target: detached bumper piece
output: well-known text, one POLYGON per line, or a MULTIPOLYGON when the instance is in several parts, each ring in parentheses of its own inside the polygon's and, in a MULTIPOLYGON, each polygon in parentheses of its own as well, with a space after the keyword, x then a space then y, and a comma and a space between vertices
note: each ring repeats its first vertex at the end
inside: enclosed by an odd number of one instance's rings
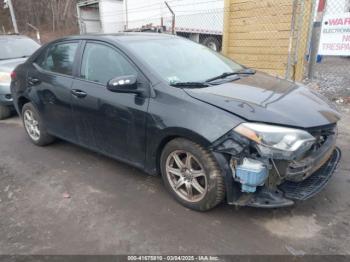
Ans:
POLYGON ((255 194, 254 193, 250 199, 243 204, 246 206, 256 207, 261 208, 276 208, 292 206, 294 203, 294 201, 285 198, 283 194, 280 190, 272 190, 265 188, 267 187, 262 187, 255 194))
POLYGON ((318 193, 326 186, 334 172, 340 160, 341 156, 341 151, 337 148, 336 148, 328 161, 319 169, 309 177, 303 181, 299 182, 295 182, 289 181, 285 182, 278 187, 283 192, 285 197, 289 199, 300 200, 305 200, 312 197, 318 193))
POLYGON ((336 140, 336 135, 329 135, 326 140, 320 148, 303 159, 302 160, 291 163, 287 169, 286 174, 286 180, 294 182, 299 182, 303 181, 309 177, 309 176, 313 175, 315 171, 319 170, 331 157, 334 152, 335 148, 336 140))

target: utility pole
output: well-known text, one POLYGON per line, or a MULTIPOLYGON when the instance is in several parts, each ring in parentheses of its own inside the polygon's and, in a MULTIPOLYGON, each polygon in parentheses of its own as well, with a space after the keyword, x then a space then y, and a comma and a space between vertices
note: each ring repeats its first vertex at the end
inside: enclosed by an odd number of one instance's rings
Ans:
POLYGON ((128 30, 128 0, 124 0, 125 2, 125 30, 128 30))
POLYGON ((12 20, 14 30, 17 35, 19 33, 16 19, 12 3, 12 0, 4 0, 5 5, 7 5, 10 11, 11 18, 12 20))
POLYGON ((323 17, 327 3, 327 1, 325 0, 319 0, 319 4, 318 4, 316 17, 315 21, 311 21, 313 22, 313 26, 311 36, 311 42, 309 58, 308 74, 308 78, 313 80, 314 76, 314 68, 317 62, 318 58, 319 41, 320 39, 321 29, 323 17))

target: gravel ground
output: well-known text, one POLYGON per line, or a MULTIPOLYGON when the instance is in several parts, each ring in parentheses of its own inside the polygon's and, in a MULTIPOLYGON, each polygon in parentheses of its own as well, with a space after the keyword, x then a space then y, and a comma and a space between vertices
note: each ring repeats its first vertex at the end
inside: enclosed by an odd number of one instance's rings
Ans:
POLYGON ((310 87, 317 90, 331 100, 341 105, 344 104, 350 104, 350 57, 323 57, 322 61, 316 64, 314 68, 314 78, 312 81, 308 80, 305 81, 310 87))

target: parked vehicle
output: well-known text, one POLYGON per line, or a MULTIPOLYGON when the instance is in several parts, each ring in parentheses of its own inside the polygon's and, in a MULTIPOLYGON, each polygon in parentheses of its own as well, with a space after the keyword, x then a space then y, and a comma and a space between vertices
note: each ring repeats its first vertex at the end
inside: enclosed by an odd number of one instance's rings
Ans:
POLYGON ((319 192, 327 183, 340 159, 340 152, 336 147, 337 125, 340 115, 324 98, 301 85, 246 68, 204 46, 185 39, 164 34, 140 33, 127 33, 115 35, 76 36, 60 39, 44 46, 14 71, 11 87, 15 105, 31 141, 38 146, 48 145, 58 137, 130 164, 150 174, 161 173, 166 187, 176 200, 189 208, 203 211, 213 208, 225 199, 229 204, 262 207, 280 207, 292 205, 295 199, 304 200, 319 192))
POLYGON ((10 86, 11 78, 10 73, 14 70, 16 66, 22 63, 35 51, 41 46, 28 37, 15 35, 0 35, 0 100, 0 120, 9 117, 13 108, 13 102, 10 90, 10 86))
POLYGON ((172 33, 174 24, 174 30, 176 34, 207 46, 216 51, 221 50, 222 37, 223 33, 224 7, 224 0, 213 1, 193 0, 183 0, 179 3, 171 1, 168 4, 174 14, 174 17, 163 0, 154 0, 150 2, 149 0, 82 0, 77 3, 77 8, 78 20, 81 34, 92 33, 117 33, 125 30, 132 31, 144 31, 145 28, 152 28, 165 32, 172 33))

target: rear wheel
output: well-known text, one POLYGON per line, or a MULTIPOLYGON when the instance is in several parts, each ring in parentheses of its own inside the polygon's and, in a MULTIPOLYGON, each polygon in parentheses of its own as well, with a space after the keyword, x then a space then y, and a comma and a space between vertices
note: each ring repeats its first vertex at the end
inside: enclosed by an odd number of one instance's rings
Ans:
POLYGON ((6 106, 0 105, 0 120, 2 120, 7 118, 11 116, 11 110, 10 108, 6 106))
POLYGON ((223 177, 217 164, 211 153, 199 145, 188 140, 184 139, 174 139, 165 146, 161 156, 161 166, 162 176, 166 187, 176 200, 188 208, 200 211, 206 211, 218 205, 224 198, 225 194, 223 177))
POLYGON ((28 103, 23 106, 22 111, 22 118, 25 129, 32 143, 39 146, 44 146, 50 144, 55 140, 54 137, 48 134, 45 125, 42 120, 39 114, 39 113, 33 105, 32 103, 28 103))
POLYGON ((204 45, 215 51, 219 52, 221 50, 221 46, 219 40, 217 38, 213 37, 208 37, 204 39, 202 43, 204 45))

